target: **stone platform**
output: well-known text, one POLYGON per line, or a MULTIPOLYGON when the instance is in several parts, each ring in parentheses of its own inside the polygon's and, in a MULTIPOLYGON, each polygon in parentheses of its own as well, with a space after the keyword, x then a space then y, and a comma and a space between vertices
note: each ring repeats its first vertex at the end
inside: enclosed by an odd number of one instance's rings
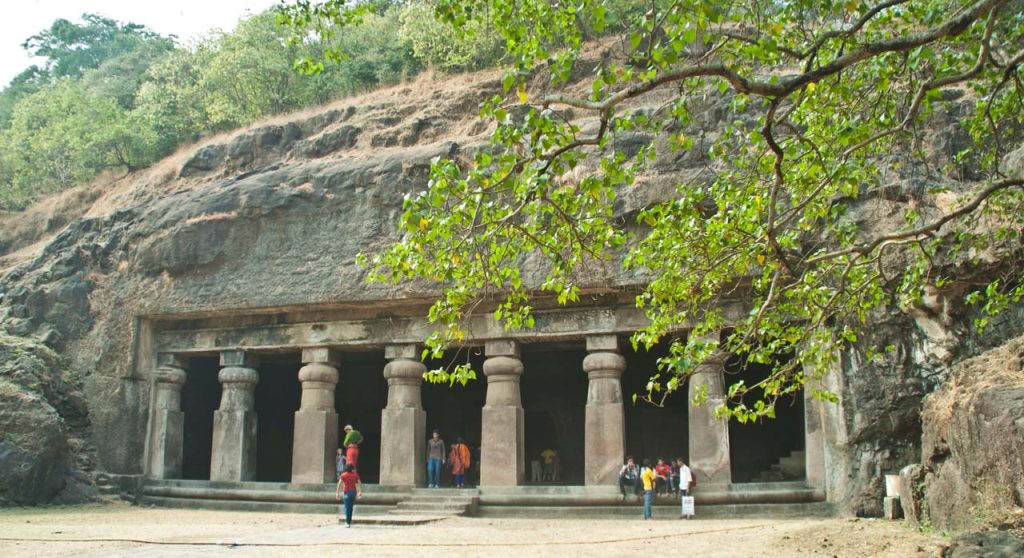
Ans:
MULTIPOLYGON (((385 524, 419 524, 437 520, 452 513, 446 508, 432 512, 429 506, 409 506, 414 502, 423 502, 427 493, 443 503, 456 499, 471 499, 475 504, 468 513, 484 517, 630 517, 639 513, 640 497, 630 496, 624 500, 615 487, 552 486, 529 486, 469 489, 419 489, 364 484, 363 495, 358 504, 360 517, 373 518, 385 524), (406 510, 406 514, 392 512, 406 510)), ((239 483, 181 480, 146 480, 138 496, 139 504, 181 508, 333 514, 337 513, 339 504, 334 497, 335 485, 250 482, 239 483)), ((695 495, 698 517, 817 517, 833 515, 832 506, 824 501, 824 494, 802 482, 787 482, 734 484, 717 487, 708 486, 698 490, 695 495)), ((665 517, 678 516, 679 501, 672 497, 657 497, 655 503, 655 515, 665 517)))

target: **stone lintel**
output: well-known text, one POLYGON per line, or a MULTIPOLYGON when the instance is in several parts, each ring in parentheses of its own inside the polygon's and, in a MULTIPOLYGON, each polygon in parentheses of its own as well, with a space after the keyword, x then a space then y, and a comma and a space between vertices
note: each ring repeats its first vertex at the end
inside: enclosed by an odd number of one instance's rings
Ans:
POLYGON ((302 351, 301 361, 305 364, 312 363, 322 363, 334 367, 338 367, 341 361, 341 353, 336 349, 325 347, 313 347, 311 348, 304 348, 302 351))
POLYGON ((243 350, 228 350, 220 352, 220 367, 234 367, 255 368, 259 365, 259 360, 257 355, 251 352, 243 350))
POLYGON ((409 343, 404 344, 391 344, 385 346, 385 359, 390 360, 402 359, 419 360, 419 353, 417 344, 409 343))
POLYGON ((604 334, 602 335, 590 335, 586 336, 586 350, 589 352, 619 352, 619 341, 617 336, 613 334, 604 334))
POLYGON ((707 343, 713 343, 717 345, 721 342, 721 332, 718 330, 705 333, 704 334, 695 336, 696 340, 698 340, 707 343))
POLYGON ((485 357, 507 356, 516 358, 520 358, 520 344, 516 341, 509 339, 502 339, 498 340, 485 341, 485 357))
POLYGON ((166 366, 178 368, 187 368, 187 357, 178 353, 162 352, 157 354, 157 366, 166 366))

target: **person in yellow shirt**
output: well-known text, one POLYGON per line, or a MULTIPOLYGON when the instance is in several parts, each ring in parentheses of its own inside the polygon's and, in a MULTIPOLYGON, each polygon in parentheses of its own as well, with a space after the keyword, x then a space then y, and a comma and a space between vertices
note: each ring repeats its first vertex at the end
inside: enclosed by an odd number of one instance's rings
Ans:
POLYGON ((652 507, 657 476, 652 467, 649 459, 644 459, 641 471, 640 476, 643 487, 643 519, 652 519, 652 507))

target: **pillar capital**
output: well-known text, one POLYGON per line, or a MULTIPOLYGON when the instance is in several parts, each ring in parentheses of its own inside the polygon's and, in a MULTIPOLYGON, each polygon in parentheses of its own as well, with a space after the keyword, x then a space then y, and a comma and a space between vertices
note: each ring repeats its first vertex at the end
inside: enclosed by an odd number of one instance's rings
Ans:
POLYGON ((404 344, 391 344, 385 346, 385 359, 390 360, 396 360, 400 359, 411 360, 418 360, 419 354, 418 350, 419 348, 417 344, 411 343, 404 344))
POLYGON ((514 340, 506 339, 485 341, 485 350, 484 352, 486 357, 511 357, 516 359, 520 359, 520 344, 514 340))
POLYGON ((314 361, 307 364, 300 368, 298 375, 299 381, 303 383, 305 389, 305 384, 312 383, 328 384, 332 386, 338 383, 338 370, 332 365, 321 362, 314 361))
POLYGON ((612 352, 616 353, 620 352, 619 345, 619 341, 617 336, 613 334, 603 334, 599 335, 590 335, 586 336, 586 350, 589 352, 612 352))
POLYGON ((338 367, 341 362, 341 353, 336 349, 328 347, 311 347, 302 349, 301 361, 305 364, 314 363, 323 364, 334 367, 338 367))
POLYGON ((158 367, 171 367, 183 369, 187 368, 188 359, 183 355, 177 353, 165 352, 161 352, 157 354, 157 363, 158 367))
POLYGON ((592 352, 585 357, 583 361, 583 369, 591 379, 606 378, 619 379, 626 368, 626 359, 620 354, 612 352, 592 352))
POLYGON ((257 368, 259 363, 258 356, 250 351, 240 350, 230 350, 220 352, 220 367, 226 367, 257 368))
POLYGON ((221 369, 218 375, 219 381, 223 384, 240 384, 243 386, 254 386, 258 383, 259 377, 258 372, 252 368, 236 367, 230 366, 221 369))
POLYGON ((167 384, 180 387, 186 382, 186 372, 184 368, 170 365, 159 365, 155 371, 155 379, 158 384, 167 384))

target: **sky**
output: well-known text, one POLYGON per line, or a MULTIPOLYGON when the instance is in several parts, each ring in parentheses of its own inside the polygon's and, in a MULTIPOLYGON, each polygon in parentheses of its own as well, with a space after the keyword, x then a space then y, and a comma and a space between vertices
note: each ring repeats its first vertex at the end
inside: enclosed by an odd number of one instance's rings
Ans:
POLYGON ((124 23, 129 22, 141 24, 163 35, 176 34, 180 43, 185 43, 215 28, 231 30, 242 16, 259 12, 276 4, 278 0, 16 0, 5 5, 4 15, 0 20, 0 87, 6 86, 12 78, 31 65, 40 61, 31 58, 20 46, 27 38, 49 28, 58 17, 77 22, 83 13, 97 13, 124 23))

